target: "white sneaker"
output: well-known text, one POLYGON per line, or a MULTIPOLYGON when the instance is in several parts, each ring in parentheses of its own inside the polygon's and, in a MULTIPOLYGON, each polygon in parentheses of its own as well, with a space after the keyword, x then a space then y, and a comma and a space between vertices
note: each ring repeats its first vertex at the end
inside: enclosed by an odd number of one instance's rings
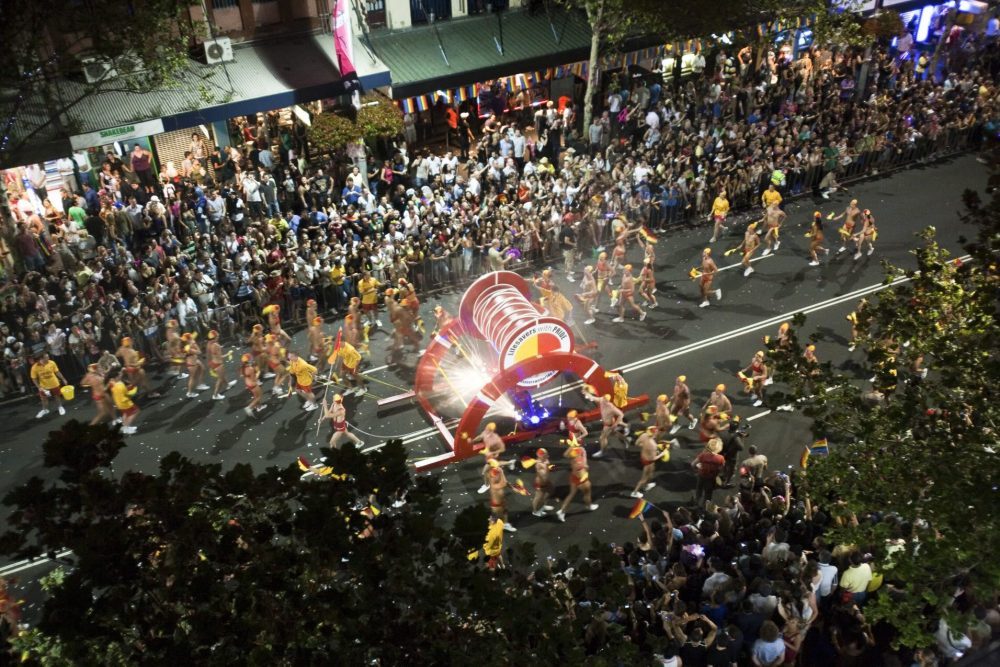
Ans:
POLYGON ((753 273, 754 273, 754 271, 753 267, 747 267, 743 274, 745 278, 746 277, 747 277, 753 273))
POLYGON ((844 245, 837 250, 837 254, 839 254, 846 251, 847 249, 844 245))
POLYGON ((561 522, 565 522, 565 513, 561 510, 560 510, 556 512, 556 518, 561 522))
POLYGON ((271 372, 265 372, 261 377, 266 380, 266 379, 270 379, 275 377, 275 373, 271 372))
POLYGON ((482 494, 486 492, 489 488, 488 484, 483 484, 477 491, 478 494, 482 494))
POLYGON ((546 512, 542 510, 538 510, 540 511, 534 511, 533 510, 532 515, 540 518, 546 516, 546 512))
POLYGON ((715 295, 717 300, 721 300, 722 291, 721 288, 715 290, 715 295))
POLYGON ((190 392, 186 393, 186 395, 187 398, 197 398, 198 396, 199 395, 195 392, 190 392))
POLYGON ((630 493, 630 497, 635 498, 642 498, 643 494, 642 493, 637 491, 634 491, 630 493))
POLYGON ((595 318, 591 318, 587 320, 585 320, 584 324, 587 325, 588 325, 592 324, 596 322, 596 320, 595 318))
POLYGON ((830 196, 829 192, 824 191, 824 192, 821 193, 821 197, 825 200, 829 200, 830 196))
POLYGON ((555 507, 550 505, 543 505, 541 509, 541 510, 546 511, 552 511, 556 508, 555 507))
POLYGON ((116 417, 111 423, 112 426, 115 425, 121 424, 123 422, 122 421, 121 417, 116 417))
POLYGON ((776 253, 779 249, 781 244, 781 241, 776 241, 774 246, 774 250, 776 253))
POLYGON ((857 260, 861 258, 862 254, 861 252, 856 252, 856 253, 853 257, 854 260, 857 260))
POLYGON ((813 267, 821 265, 820 264, 820 262, 815 260, 809 262, 808 265, 813 267))
POLYGON ((926 378, 929 370, 928 368, 924 368, 920 370, 920 376, 923 380, 924 379, 926 378))
POLYGON ((699 307, 702 308, 708 307, 710 304, 708 300, 705 300, 699 304, 699 307))
POLYGON ((647 313, 646 311, 642 311, 640 315, 639 320, 640 322, 645 320, 647 315, 647 313))
POLYGON ((675 434, 679 432, 681 428, 681 424, 675 424, 670 430, 671 435, 675 434))
POLYGON ((355 394, 358 397, 365 395, 368 391, 369 390, 365 387, 360 387, 356 389, 355 394))
POLYGON ((592 504, 588 506, 588 508, 590 511, 594 511, 598 509, 600 505, 596 504, 592 504))
POLYGON ((571 283, 575 283, 575 279, 571 276, 573 275, 567 275, 567 281, 571 283))
POLYGON ((689 430, 693 430, 695 428, 696 424, 696 422, 693 422, 693 421, 689 423, 688 428, 689 430))
POLYGON ((851 343, 848 347, 848 351, 851 352, 852 352, 856 349, 856 345, 853 343, 851 343))
POLYGON ((227 383, 227 387, 230 388, 236 385, 238 381, 239 380, 234 379, 232 380, 231 380, 227 383))
POLYGON ((763 257, 769 255, 771 252, 771 248, 765 248, 763 251, 761 256, 763 257))
POLYGON ((315 410, 319 407, 316 403, 308 402, 304 405, 304 410, 308 412, 314 411, 315 410))
POLYGON ((629 426, 626 422, 626 424, 623 424, 623 435, 627 436, 630 435, 631 431, 629 426))
POLYGON ((255 409, 256 412, 260 412, 266 409, 267 408, 267 404, 265 403, 260 405, 255 409))
POLYGON ((867 254, 868 256, 872 255, 874 251, 874 247, 872 246, 868 248, 867 254))
POLYGON ((253 410, 248 406, 243 409, 245 414, 249 417, 253 417, 253 410))
POLYGON ((503 527, 505 531, 512 532, 517 532, 517 528, 513 527, 510 523, 505 523, 503 527))
POLYGON ((619 323, 625 322, 624 321, 623 317, 616 317, 612 319, 612 322, 619 323))
POLYGON ((713 243, 717 240, 715 236, 713 236, 709 241, 709 243, 713 243))
POLYGON ((381 328, 382 327, 382 323, 378 320, 375 320, 374 322, 374 326, 377 328, 381 328))
POLYGON ((284 392, 283 391, 282 387, 278 386, 276 386, 272 388, 272 393, 275 395, 280 395, 284 392))
POLYGON ((204 391, 210 389, 209 385, 203 384, 199 384, 194 388, 198 391, 204 391))
POLYGON ((648 491, 656 486, 656 482, 651 482, 646 484, 643 488, 644 491, 648 491))
POLYGON ((763 403, 763 402, 761 399, 757 399, 753 404, 754 407, 761 407, 763 403))
POLYGON ((217 393, 212 396, 212 399, 217 401, 220 400, 224 400, 225 396, 217 393))
POLYGON ((48 415, 51 412, 47 409, 41 409, 36 415, 36 419, 40 419, 48 415))
POLYGON ((60 406, 57 408, 59 416, 60 415, 64 415, 66 414, 66 410, 65 409, 62 405, 58 405, 60 406))
POLYGON ((137 427, 133 426, 126 426, 128 427, 123 427, 122 432, 124 434, 133 434, 137 432, 137 427))
POLYGON ((751 393, 749 397, 751 401, 755 401, 758 400, 758 396, 756 394, 752 393, 751 393))
POLYGON ((189 377, 189 374, 185 372, 180 374, 177 377, 180 379, 185 379, 189 377))
POLYGON ((591 458, 597 459, 598 458, 602 458, 604 454, 604 450, 599 450, 593 454, 591 458))

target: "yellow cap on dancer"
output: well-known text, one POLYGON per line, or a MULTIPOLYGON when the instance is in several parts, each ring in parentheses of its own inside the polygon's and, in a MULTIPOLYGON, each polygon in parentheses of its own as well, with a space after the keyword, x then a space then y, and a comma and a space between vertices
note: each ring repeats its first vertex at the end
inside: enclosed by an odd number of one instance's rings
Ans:
POLYGON ((343 399, 342 395, 338 394, 335 394, 332 400, 336 403, 342 403, 343 399))
POLYGON ((666 394, 660 394, 657 398, 658 403, 659 402, 667 402, 668 398, 666 394))
POLYGON ((723 384, 718 384, 716 387, 716 391, 719 392, 723 392, 726 390, 726 386, 723 384))
POLYGON ((495 423, 491 422, 486 425, 486 430, 492 431, 496 431, 497 427, 495 423))
POLYGON ((570 410, 567 414, 567 418, 571 419, 576 418, 578 414, 578 410, 570 410))

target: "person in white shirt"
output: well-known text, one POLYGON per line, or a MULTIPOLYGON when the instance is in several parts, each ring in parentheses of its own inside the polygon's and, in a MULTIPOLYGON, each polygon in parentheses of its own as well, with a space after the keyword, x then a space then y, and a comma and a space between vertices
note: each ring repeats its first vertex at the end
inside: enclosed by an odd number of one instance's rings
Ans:
POLYGON ((650 128, 659 129, 661 119, 659 115, 655 109, 650 109, 647 113, 645 117, 645 124, 650 128))
POLYGON ((247 172, 243 180, 242 188, 252 217, 256 219, 260 217, 262 212, 262 198, 260 190, 260 185, 252 172, 247 172))
POLYGON ((818 555, 819 561, 818 565, 821 579, 817 592, 817 597, 822 600, 830 595, 835 591, 838 584, 838 568, 829 562, 832 560, 832 555, 829 550, 824 549, 818 555))
POLYGON ((702 75, 706 67, 706 60, 702 52, 698 52, 692 62, 692 71, 694 75, 698 76, 702 75))

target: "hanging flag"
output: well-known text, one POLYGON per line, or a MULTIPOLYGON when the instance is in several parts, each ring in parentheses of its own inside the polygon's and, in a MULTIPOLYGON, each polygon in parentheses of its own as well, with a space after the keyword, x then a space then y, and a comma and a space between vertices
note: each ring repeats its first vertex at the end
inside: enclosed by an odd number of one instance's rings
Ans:
POLYGON ((639 231, 639 234, 647 243, 656 245, 657 239, 656 235, 651 232, 646 226, 642 226, 639 231))
POLYGON ((520 460, 521 464, 524 469, 529 469, 537 463, 536 459, 526 455, 527 456, 522 456, 520 460))
POLYGON ((337 64, 343 79, 353 78, 357 79, 356 69, 353 64, 353 48, 350 22, 348 12, 347 0, 337 0, 332 17, 337 64))

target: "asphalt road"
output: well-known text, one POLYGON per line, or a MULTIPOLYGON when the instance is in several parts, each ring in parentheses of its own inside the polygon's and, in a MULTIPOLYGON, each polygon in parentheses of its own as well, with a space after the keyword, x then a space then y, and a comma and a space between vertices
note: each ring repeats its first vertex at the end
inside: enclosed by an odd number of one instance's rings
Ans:
MULTIPOLYGON (((616 325, 606 312, 582 334, 598 346, 588 353, 607 368, 624 368, 632 395, 669 393, 677 374, 686 374, 698 407, 717 383, 726 383, 737 413, 754 424, 749 442, 767 455, 773 468, 797 465, 799 454, 810 438, 807 420, 795 414, 755 408, 740 394, 735 372, 749 362, 763 335, 775 333, 780 322, 805 309, 809 314, 804 333, 819 333, 817 355, 863 378, 859 353, 847 353, 849 327, 844 318, 863 295, 879 288, 883 279, 882 258, 904 267, 913 266, 914 233, 933 224, 943 245, 960 255, 960 236, 970 233, 958 218, 964 188, 984 188, 987 170, 970 155, 860 183, 826 201, 803 199, 790 203, 780 251, 753 263, 757 272, 747 279, 738 268, 725 268, 739 257, 722 258, 722 252, 740 241, 736 235, 713 245, 722 272, 715 281, 723 291, 723 301, 700 310, 696 285, 686 278, 711 233, 705 228, 662 234, 657 247, 658 307, 641 323, 632 318, 616 325), (834 250, 822 267, 807 266, 805 233, 813 210, 840 213, 852 196, 876 215, 879 232, 876 254, 854 261, 849 253, 834 255, 839 240, 831 223, 826 238, 834 250)), ((242 412, 248 394, 235 388, 224 401, 209 401, 209 391, 190 401, 164 377, 165 397, 142 402, 137 434, 129 436, 115 468, 154 471, 160 456, 174 449, 196 460, 269 466, 290 464, 299 455, 316 458, 329 433, 325 424, 317 438, 316 413, 302 412, 298 397, 270 405, 260 418, 250 419, 242 412)), ((606 542, 634 540, 641 528, 626 516, 634 501, 628 495, 640 475, 638 452, 617 446, 604 458, 590 463, 595 500, 601 507, 592 514, 575 500, 563 525, 552 518, 531 517, 529 499, 510 495, 511 522, 519 529, 508 541, 533 540, 541 556, 558 554, 571 543, 588 544, 592 535, 606 542)), ((66 417, 34 418, 39 406, 33 401, 4 406, 0 432, 0 495, 41 471, 41 444, 50 428, 70 417, 87 420, 91 415, 90 401, 85 397, 74 400, 66 417)), ((408 405, 379 415, 372 395, 360 400, 346 399, 351 420, 364 430, 367 448, 391 436, 404 436, 414 459, 443 452, 445 447, 416 408, 408 405)), ((682 447, 659 467, 646 499, 668 509, 691 498, 695 482, 689 463, 701 449, 695 431, 680 432, 682 447)), ((478 495, 480 458, 428 473, 440 476, 446 496, 442 520, 468 504, 487 502, 486 495, 478 495)), ((384 333, 372 336, 371 392, 389 397, 410 386, 417 355, 410 353, 399 364, 385 365, 384 333)), ((546 387, 554 395, 543 401, 554 413, 582 403, 578 391, 559 392, 560 380, 546 387)), ((433 322, 430 311, 437 302, 456 313, 459 292, 423 303, 425 321, 433 322)), ((48 568, 7 564, 1 571, 29 579, 48 568)), ((558 496, 568 489, 564 465, 554 472, 558 496)), ((528 442, 526 452, 538 446, 558 447, 556 435, 528 442)), ((557 272, 562 288, 570 295, 577 290, 557 272)), ((530 487, 532 470, 515 473, 530 487)), ((640 251, 632 246, 629 259, 640 264, 640 251)), ((304 334, 298 335, 295 346, 305 350, 304 334)))

